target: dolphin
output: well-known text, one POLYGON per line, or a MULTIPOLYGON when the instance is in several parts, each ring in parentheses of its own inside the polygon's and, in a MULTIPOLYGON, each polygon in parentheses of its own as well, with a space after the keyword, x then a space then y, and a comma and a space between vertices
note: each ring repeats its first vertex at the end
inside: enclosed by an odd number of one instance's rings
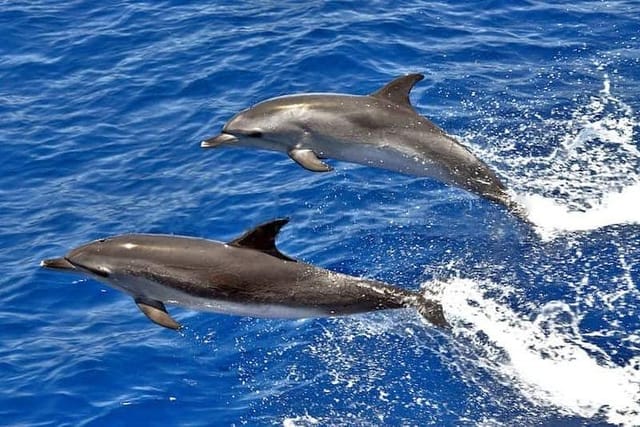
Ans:
POLYGON ((365 96, 324 93, 288 95, 269 99, 236 114, 224 126, 221 134, 201 142, 201 147, 208 148, 229 145, 250 147, 285 152, 302 167, 315 172, 327 172, 333 169, 321 159, 329 158, 381 168, 419 177, 429 177, 464 189, 504 206, 519 218, 528 223, 525 210, 510 197, 505 186, 492 169, 467 148, 417 112, 410 103, 409 94, 416 83, 425 77, 421 74, 410 74, 395 79, 374 93, 365 96))
POLYGON ((131 296, 139 308, 153 323, 176 331, 182 326, 168 314, 165 304, 178 305, 192 309, 246 316, 281 318, 302 318, 335 316, 380 310, 413 307, 428 321, 440 327, 448 327, 440 304, 417 293, 374 280, 359 278, 331 271, 298 261, 280 252, 275 245, 276 236, 289 219, 277 219, 258 226, 228 243, 189 237, 157 234, 125 234, 94 241, 71 250, 64 257, 43 260, 40 265, 45 268, 85 274, 131 296))

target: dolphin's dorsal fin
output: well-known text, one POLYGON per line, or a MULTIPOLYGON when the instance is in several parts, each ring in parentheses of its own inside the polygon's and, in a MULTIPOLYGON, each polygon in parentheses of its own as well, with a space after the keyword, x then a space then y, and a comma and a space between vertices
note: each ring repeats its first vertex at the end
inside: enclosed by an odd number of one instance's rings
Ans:
POLYGON ((409 95, 410 92, 416 83, 424 78, 424 75, 415 73, 417 74, 411 74, 399 77, 390 82, 380 89, 370 95, 370 96, 392 101, 393 103, 404 106, 409 108, 413 108, 410 102, 409 95))
POLYGON ((283 226, 289 222, 288 218, 278 219, 260 225, 248 231, 241 236, 228 243, 229 245, 239 247, 254 249, 284 260, 296 262, 297 261, 281 253, 277 248, 275 244, 276 237, 283 226))

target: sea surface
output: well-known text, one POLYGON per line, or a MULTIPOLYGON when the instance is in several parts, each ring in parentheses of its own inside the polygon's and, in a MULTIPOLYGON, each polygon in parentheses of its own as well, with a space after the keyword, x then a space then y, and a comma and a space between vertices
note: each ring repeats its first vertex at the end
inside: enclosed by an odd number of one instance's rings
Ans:
POLYGON ((640 425, 640 3, 636 1, 373 1, 127 2, 72 1, 0 1, 0 424, 10 426, 124 426, 129 425, 234 426, 640 425), (424 323, 414 310, 380 312, 342 318, 293 320, 245 318, 169 307, 171 314, 186 327, 180 334, 149 323, 129 297, 91 279, 41 269, 38 263, 93 239, 128 232, 172 233, 227 241, 258 224, 280 216, 292 219, 277 240, 285 254, 343 273, 377 279, 432 295, 441 301, 453 330, 444 332, 424 323), (281 153, 235 148, 201 150, 199 140, 215 135, 233 114, 266 98, 299 92, 371 93, 395 77, 415 71, 426 75, 410 94, 414 107, 492 165, 528 210, 535 227, 526 226, 494 204, 438 182, 330 160, 334 172, 319 175, 303 169, 281 153))

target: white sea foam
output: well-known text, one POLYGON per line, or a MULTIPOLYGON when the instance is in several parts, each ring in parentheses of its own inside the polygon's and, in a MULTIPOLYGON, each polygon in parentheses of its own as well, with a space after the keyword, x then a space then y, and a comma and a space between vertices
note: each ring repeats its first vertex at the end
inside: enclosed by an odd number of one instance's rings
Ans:
POLYGON ((489 148, 479 150, 482 157, 501 166, 501 172, 507 176, 516 198, 529 212, 529 217, 536 226, 543 238, 552 238, 565 232, 586 231, 614 224, 640 223, 640 150, 634 138, 634 130, 639 124, 632 108, 614 94, 609 76, 604 73, 602 89, 572 111, 568 117, 545 119, 537 115, 531 118, 531 123, 522 127, 516 132, 510 132, 495 139, 489 148), (517 156, 510 138, 532 141, 536 147, 533 151, 544 154, 517 156))
POLYGON ((548 239, 564 232, 585 231, 599 228, 614 224, 635 223, 640 223, 640 182, 621 189, 621 191, 608 193, 600 200, 590 203, 591 207, 583 211, 572 210, 554 199, 532 194, 517 197, 518 201, 524 206, 528 213, 528 217, 537 227, 542 237, 548 239))
POLYGON ((307 414, 302 416, 288 417, 284 419, 282 423, 283 427, 306 427, 313 426, 321 424, 321 420, 307 414))
POLYGON ((454 334, 466 345, 477 346, 476 350, 484 356, 474 362, 492 371, 506 382, 512 383, 534 404, 555 406, 567 414, 590 418, 600 414, 609 422, 624 425, 640 425, 640 355, 623 366, 616 365, 599 349, 583 340, 578 330, 579 317, 574 314, 569 306, 561 302, 551 302, 542 307, 532 320, 523 318, 510 309, 484 297, 480 282, 464 279, 456 279, 446 285, 442 298, 445 313, 454 326, 454 334))

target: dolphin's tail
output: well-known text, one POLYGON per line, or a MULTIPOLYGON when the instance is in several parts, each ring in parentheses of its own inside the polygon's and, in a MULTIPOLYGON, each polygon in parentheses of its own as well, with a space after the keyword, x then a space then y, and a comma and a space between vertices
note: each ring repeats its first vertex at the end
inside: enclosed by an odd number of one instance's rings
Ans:
POLYGON ((520 204, 512 199, 506 191, 501 190, 499 194, 490 194, 486 193, 480 194, 484 197, 505 207, 510 214, 514 216, 522 222, 528 225, 532 226, 534 225, 528 217, 528 213, 524 207, 520 204))
POLYGON ((520 204, 516 202, 511 199, 508 199, 503 203, 509 212, 521 221, 529 226, 533 226, 535 224, 528 218, 528 213, 524 207, 520 204))
POLYGON ((436 326, 447 329, 451 327, 450 326, 445 317, 442 305, 434 300, 425 298, 425 297, 419 294, 415 294, 415 298, 413 300, 413 304, 417 311, 422 316, 428 321, 436 326))

